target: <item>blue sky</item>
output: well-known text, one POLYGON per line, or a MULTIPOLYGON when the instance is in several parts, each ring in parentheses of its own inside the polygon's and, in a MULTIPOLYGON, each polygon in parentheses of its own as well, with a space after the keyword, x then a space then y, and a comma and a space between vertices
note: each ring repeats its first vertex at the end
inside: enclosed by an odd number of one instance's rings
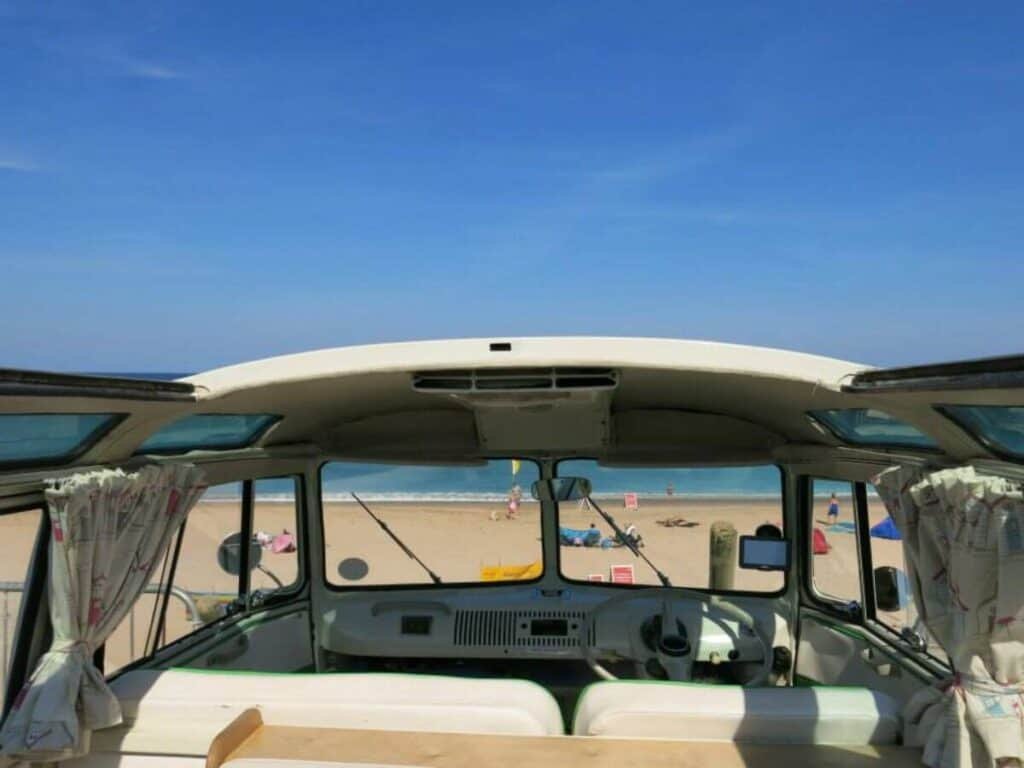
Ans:
POLYGON ((196 370, 255 357, 343 344, 436 337, 584 333, 704 338, 784 347, 886 365, 1024 351, 1024 56, 1020 43, 1024 5, 988 3, 983 14, 954 3, 803 4, 563 3, 236 3, 41 3, 0 1, 0 366, 88 370, 196 370))

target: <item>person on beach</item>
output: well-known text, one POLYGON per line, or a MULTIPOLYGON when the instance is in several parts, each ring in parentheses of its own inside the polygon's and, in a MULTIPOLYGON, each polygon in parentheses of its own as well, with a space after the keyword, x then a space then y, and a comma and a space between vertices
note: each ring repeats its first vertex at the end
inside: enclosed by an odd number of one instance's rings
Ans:
POLYGON ((506 518, 510 520, 516 519, 522 496, 522 490, 518 484, 514 484, 510 490, 508 496, 508 501, 506 514, 506 518))
POLYGON ((832 493, 830 499, 827 514, 827 518, 830 524, 836 524, 838 520, 840 508, 836 493, 832 493))

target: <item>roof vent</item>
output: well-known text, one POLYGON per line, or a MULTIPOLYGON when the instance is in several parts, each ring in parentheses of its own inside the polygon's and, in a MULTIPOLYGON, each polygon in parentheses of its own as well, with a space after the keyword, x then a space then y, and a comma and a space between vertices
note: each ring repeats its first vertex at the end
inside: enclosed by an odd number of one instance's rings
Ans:
POLYGON ((614 370, 605 368, 573 367, 569 368, 503 368, 422 372, 413 374, 413 388, 418 391, 438 393, 451 393, 553 391, 613 390, 618 384, 618 373, 614 370))

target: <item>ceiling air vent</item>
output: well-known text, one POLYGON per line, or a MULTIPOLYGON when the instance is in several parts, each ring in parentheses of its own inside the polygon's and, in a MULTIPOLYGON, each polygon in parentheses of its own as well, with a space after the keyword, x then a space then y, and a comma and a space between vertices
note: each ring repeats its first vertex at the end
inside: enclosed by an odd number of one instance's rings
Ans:
POLYGON ((413 388, 418 391, 444 393, 551 391, 605 390, 614 389, 618 382, 618 374, 614 369, 586 367, 567 367, 563 368, 500 368, 434 371, 413 374, 413 388))

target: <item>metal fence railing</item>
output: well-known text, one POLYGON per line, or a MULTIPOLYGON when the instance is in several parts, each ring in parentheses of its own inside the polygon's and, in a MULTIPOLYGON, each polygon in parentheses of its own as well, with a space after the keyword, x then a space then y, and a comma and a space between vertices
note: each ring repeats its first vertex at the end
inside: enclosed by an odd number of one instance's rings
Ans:
MULTIPOLYGON (((14 639, 12 634, 16 631, 20 600, 15 602, 12 610, 12 595, 20 595, 24 589, 24 582, 0 581, 0 652, 0 700, 6 687, 7 668, 14 639)), ((193 629, 201 627, 204 623, 194 598, 198 596, 172 585, 169 594, 182 604, 186 613, 186 619, 193 629)), ((136 603, 127 615, 128 627, 128 647, 130 659, 136 659, 136 603)), ((144 594, 159 594, 163 591, 160 585, 153 584, 145 587, 144 594)), ((145 643, 145 633, 140 640, 145 643)), ((148 633, 148 623, 146 627, 148 633)))

